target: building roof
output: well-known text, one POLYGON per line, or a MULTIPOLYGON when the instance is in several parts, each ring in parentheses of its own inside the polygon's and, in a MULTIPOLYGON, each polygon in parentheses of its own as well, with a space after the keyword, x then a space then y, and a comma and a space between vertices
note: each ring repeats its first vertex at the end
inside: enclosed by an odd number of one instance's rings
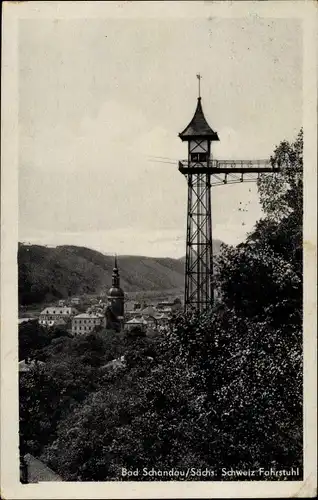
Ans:
POLYGON ((122 289, 119 287, 111 287, 108 292, 108 297, 116 298, 117 297, 122 298, 124 297, 124 293, 122 289))
POLYGON ((141 314, 145 315, 154 316, 157 312, 155 308, 151 306, 148 306, 142 310, 141 313, 141 314))
POLYGON ((76 314, 78 312, 75 308, 71 307, 61 306, 51 306, 46 308, 39 314, 43 315, 48 314, 52 315, 57 314, 59 315, 62 314, 68 315, 72 314, 76 314))
POLYGON ((201 100, 199 96, 196 110, 193 117, 191 121, 188 125, 179 135, 182 141, 197 137, 206 138, 213 141, 219 141, 218 134, 214 132, 207 122, 202 109, 201 100))
POLYGON ((27 470, 28 474, 27 481, 29 483, 36 483, 42 481, 64 481, 61 477, 49 468, 48 466, 38 459, 27 453, 24 457, 25 462, 27 466, 27 470))
POLYGON ((103 317, 104 317, 104 315, 100 313, 82 313, 77 315, 72 319, 99 319, 103 317))
POLYGON ((156 314, 155 319, 159 320, 162 319, 170 319, 168 315, 164 313, 160 314, 156 314))
POLYGON ((142 317, 140 318, 133 318, 125 323, 129 324, 146 324, 146 322, 144 318, 142 317))

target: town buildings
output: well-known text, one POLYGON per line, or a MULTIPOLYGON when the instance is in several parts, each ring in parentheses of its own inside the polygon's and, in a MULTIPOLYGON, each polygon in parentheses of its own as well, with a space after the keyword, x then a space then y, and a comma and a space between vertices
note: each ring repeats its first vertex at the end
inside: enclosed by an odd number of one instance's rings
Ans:
POLYGON ((87 297, 83 302, 82 297, 77 297, 59 300, 58 305, 46 307, 41 313, 39 317, 39 324, 48 327, 60 326, 75 335, 83 335, 92 332, 96 327, 106 328, 110 330, 132 332, 136 330, 146 333, 152 332, 164 332, 167 328, 171 319, 182 307, 181 300, 177 298, 173 300, 164 300, 157 303, 150 304, 134 302, 130 301, 126 303, 124 292, 120 285, 120 277, 117 257, 115 257, 114 267, 112 274, 112 284, 106 295, 99 297, 87 297), (81 304, 85 312, 80 313, 77 309, 71 306, 72 303, 81 304), (85 309, 82 305, 86 303, 85 309))
POLYGON ((162 332, 166 330, 173 315, 178 310, 171 306, 175 302, 165 302, 163 308, 163 302, 156 305, 145 305, 145 307, 134 307, 125 313, 125 317, 126 319, 124 327, 127 332, 133 332, 135 329, 146 333, 150 331, 155 331, 162 332))
POLYGON ((79 297, 71 297, 67 299, 62 299, 58 301, 58 306, 60 307, 64 307, 68 306, 70 307, 75 306, 79 306, 81 302, 81 298, 79 297))

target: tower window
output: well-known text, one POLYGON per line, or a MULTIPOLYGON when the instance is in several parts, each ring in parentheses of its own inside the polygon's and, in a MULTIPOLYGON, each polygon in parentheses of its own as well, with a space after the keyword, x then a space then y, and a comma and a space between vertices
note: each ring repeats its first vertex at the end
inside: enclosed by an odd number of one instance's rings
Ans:
POLYGON ((206 162, 207 160, 207 153, 192 153, 191 156, 191 161, 194 162, 206 162))

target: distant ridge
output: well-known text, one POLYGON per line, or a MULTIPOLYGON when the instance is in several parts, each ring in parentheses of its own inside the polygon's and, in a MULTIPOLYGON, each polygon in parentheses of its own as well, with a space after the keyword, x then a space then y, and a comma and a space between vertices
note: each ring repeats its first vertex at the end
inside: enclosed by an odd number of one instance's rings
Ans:
MULTIPOLYGON (((113 264, 113 257, 85 247, 66 245, 51 247, 19 243, 18 252, 19 294, 19 301, 20 305, 38 304, 70 296, 74 296, 86 293, 99 293, 104 292, 110 287, 113 264)), ((122 287, 126 292, 143 291, 162 291, 175 289, 182 291, 184 284, 184 256, 180 259, 119 255, 119 263, 122 287)), ((215 253, 219 252, 221 241, 214 241, 215 253)))

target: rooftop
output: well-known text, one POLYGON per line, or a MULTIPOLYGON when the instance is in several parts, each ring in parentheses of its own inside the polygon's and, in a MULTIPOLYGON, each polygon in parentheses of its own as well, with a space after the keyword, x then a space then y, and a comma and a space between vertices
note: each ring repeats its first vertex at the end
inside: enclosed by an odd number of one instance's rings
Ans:
POLYGON ((98 319, 103 317, 103 314, 99 313, 82 313, 77 315, 72 319, 98 319))
POLYGON ((66 307, 68 306, 63 307, 59 306, 53 306, 45 308, 40 314, 42 315, 45 314, 52 314, 50 315, 59 314, 63 314, 67 315, 71 314, 75 314, 78 312, 75 308, 71 307, 66 307))
POLYGON ((36 483, 42 481, 63 481, 63 479, 46 465, 43 462, 29 454, 27 454, 23 457, 27 466, 28 478, 28 483, 36 483))
POLYGON ((149 315, 154 316, 157 312, 155 308, 150 306, 148 306, 142 310, 141 313, 144 315, 149 315))
POLYGON ((144 318, 142 317, 140 318, 133 318, 130 320, 125 323, 127 324, 146 324, 146 322, 144 318))
POLYGON ((164 313, 161 314, 157 314, 155 317, 155 319, 171 319, 168 317, 170 316, 164 313))
POLYGON ((193 117, 191 121, 188 125, 179 135, 182 141, 197 137, 198 138, 205 138, 209 139, 213 141, 219 141, 218 134, 214 132, 207 122, 202 109, 201 100, 199 96, 196 110, 193 117))

